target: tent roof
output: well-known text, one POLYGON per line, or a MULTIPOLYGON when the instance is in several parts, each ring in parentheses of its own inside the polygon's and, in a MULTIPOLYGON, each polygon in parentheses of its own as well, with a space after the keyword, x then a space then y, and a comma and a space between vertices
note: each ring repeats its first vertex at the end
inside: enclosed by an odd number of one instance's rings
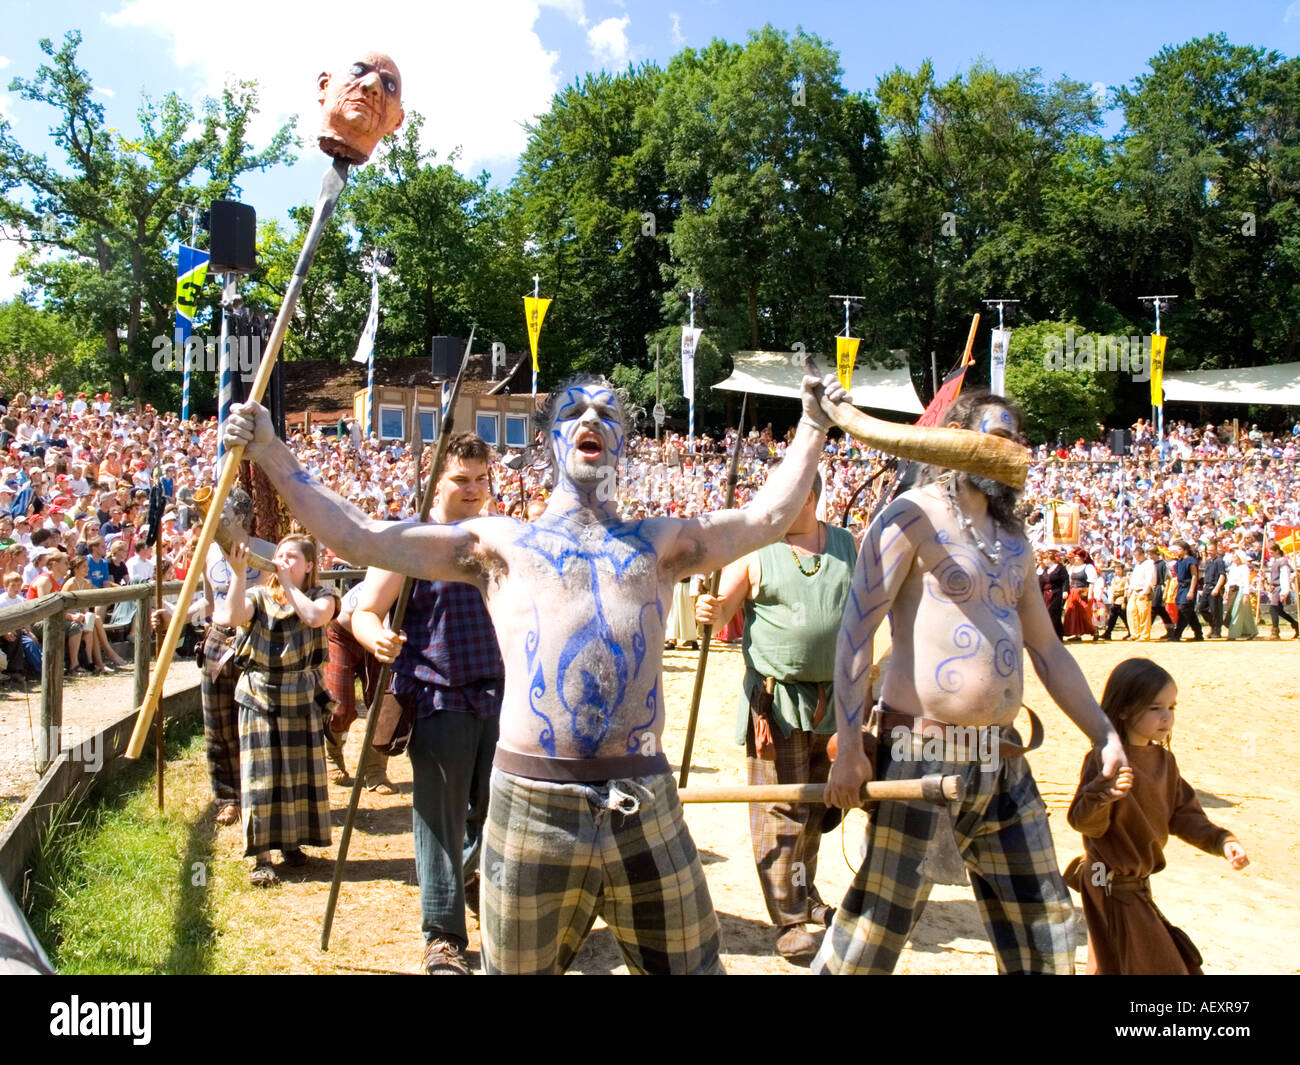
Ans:
POLYGON ((1165 401, 1300 406, 1300 362, 1264 366, 1190 372, 1173 372, 1164 374, 1163 387, 1165 401))
MULTIPOLYGON (((800 395, 803 370, 795 363, 791 352, 739 351, 734 354, 734 367, 732 376, 712 387, 722 389, 798 399, 800 395)), ((887 370, 860 368, 854 371, 850 397, 855 406, 920 415, 924 409, 917 396, 905 363, 897 369, 887 370)))

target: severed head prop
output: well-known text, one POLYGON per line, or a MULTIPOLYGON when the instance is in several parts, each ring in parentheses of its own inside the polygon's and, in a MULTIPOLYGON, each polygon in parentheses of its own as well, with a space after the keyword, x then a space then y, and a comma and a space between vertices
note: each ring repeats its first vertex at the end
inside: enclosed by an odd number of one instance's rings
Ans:
POLYGON ((318 143, 324 154, 356 164, 365 162, 380 139, 396 131, 405 118, 401 102, 401 76, 394 62, 386 54, 367 53, 335 73, 323 72, 318 77, 319 98, 323 111, 318 143))

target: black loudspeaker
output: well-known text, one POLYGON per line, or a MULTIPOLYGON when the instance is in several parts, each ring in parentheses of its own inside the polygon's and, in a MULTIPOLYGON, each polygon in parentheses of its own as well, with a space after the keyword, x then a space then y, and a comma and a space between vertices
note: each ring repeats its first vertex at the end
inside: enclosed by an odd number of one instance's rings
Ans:
POLYGON ((209 271, 215 273, 252 273, 256 268, 255 232, 256 228, 256 213, 253 206, 234 201, 221 200, 212 202, 209 214, 210 228, 209 250, 210 256, 209 271))
POLYGON ((1127 456, 1131 450, 1131 441, 1132 435, 1130 430, 1122 429, 1113 429, 1110 434, 1110 449, 1112 456, 1120 457, 1127 456))
POLYGON ((454 380, 459 371, 464 344, 459 338, 447 336, 434 336, 432 340, 432 375, 436 378, 445 378, 454 380))

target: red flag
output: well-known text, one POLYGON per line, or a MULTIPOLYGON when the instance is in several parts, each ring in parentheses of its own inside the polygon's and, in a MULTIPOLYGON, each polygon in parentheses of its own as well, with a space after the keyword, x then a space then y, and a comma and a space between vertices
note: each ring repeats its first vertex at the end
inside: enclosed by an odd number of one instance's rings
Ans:
POLYGON ((929 427, 938 426, 943 415, 961 391, 967 366, 964 364, 947 376, 931 401, 915 425, 929 427))

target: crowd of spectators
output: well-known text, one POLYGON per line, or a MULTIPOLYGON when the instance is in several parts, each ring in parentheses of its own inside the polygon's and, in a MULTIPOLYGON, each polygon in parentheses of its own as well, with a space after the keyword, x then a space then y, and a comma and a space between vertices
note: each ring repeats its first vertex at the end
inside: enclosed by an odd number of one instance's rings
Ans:
MULTIPOLYGON (((201 521, 191 501, 194 490, 213 483, 217 438, 215 420, 182 422, 176 413, 129 409, 103 395, 51 393, 0 397, 0 608, 56 587, 100 587, 152 579, 160 556, 166 578, 185 576, 201 521), (158 481, 164 500, 155 549, 147 525, 150 490, 158 481)), ((1227 425, 1169 424, 1161 458, 1151 424, 1138 422, 1130 456, 1114 457, 1102 431, 1096 441, 1039 446, 1021 502, 1031 539, 1040 550, 1052 547, 1054 506, 1077 507, 1079 540, 1100 580, 1095 599, 1103 600, 1117 562, 1131 568, 1139 548, 1171 554, 1182 541, 1196 554, 1212 543, 1232 555, 1243 550, 1258 567, 1270 525, 1300 526, 1300 491, 1296 463, 1300 425, 1281 435, 1227 425)), ((697 436, 693 454, 679 433, 634 438, 621 472, 623 517, 692 516, 724 506, 734 429, 719 439, 697 436)), ((417 510, 414 455, 404 443, 367 439, 350 420, 290 433, 290 445, 309 472, 375 517, 399 521, 417 510)), ((880 455, 836 434, 826 445, 822 515, 860 535, 883 492, 892 489, 894 467, 880 455)), ((493 512, 529 519, 541 510, 551 479, 545 449, 540 444, 495 456, 493 512)), ((785 439, 768 428, 747 431, 741 445, 736 505, 743 507, 784 453, 785 439)), ((102 610, 97 618, 68 619, 78 630, 77 646, 69 639, 70 668, 111 669, 119 660, 106 635, 102 610)), ((6 637, 10 670, 34 659, 32 634, 6 637)), ((425 447, 425 469, 433 449, 425 447)))

